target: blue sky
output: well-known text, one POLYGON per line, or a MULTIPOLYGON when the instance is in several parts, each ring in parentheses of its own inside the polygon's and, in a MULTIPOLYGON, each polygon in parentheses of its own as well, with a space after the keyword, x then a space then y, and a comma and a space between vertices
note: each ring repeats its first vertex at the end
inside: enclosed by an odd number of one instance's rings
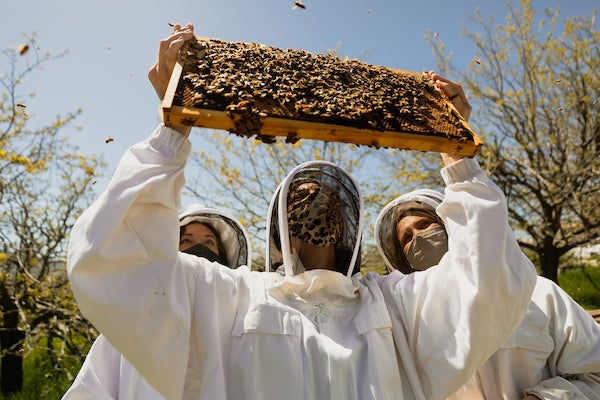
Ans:
MULTIPOLYGON (((198 35, 235 41, 257 42, 284 48, 296 48, 318 53, 337 48, 339 53, 371 63, 407 70, 420 71, 434 68, 434 55, 423 37, 427 31, 437 32, 449 51, 455 53, 454 62, 459 66, 468 64, 476 54, 469 41, 460 35, 463 26, 471 30, 477 27, 468 21, 479 6, 485 16, 496 16, 500 22, 507 12, 503 1, 443 0, 417 1, 385 0, 302 0, 306 9, 293 9, 293 0, 169 0, 107 0, 99 1, 65 0, 15 0, 3 3, 0 30, 0 48, 18 47, 24 40, 23 34, 37 33, 40 51, 56 54, 67 51, 63 58, 45 64, 44 69, 29 75, 22 85, 20 94, 25 103, 33 125, 47 123, 57 116, 80 108, 84 112, 77 120, 81 130, 68 129, 64 131, 85 155, 102 155, 108 163, 107 178, 111 175, 122 153, 132 144, 146 137, 158 122, 158 100, 146 76, 147 70, 154 63, 159 40, 170 33, 169 22, 194 23, 198 35), (35 99, 24 98, 30 92, 36 92, 35 99), (110 135, 115 141, 106 144, 105 140, 110 135)), ((588 14, 600 5, 597 0, 532 0, 537 9, 560 7, 563 16, 588 14)), ((8 71, 6 57, 0 56, 0 74, 8 71)), ((106 178, 98 181, 97 189, 105 189, 106 178)), ((196 144, 200 139, 197 130, 191 137, 196 144)))

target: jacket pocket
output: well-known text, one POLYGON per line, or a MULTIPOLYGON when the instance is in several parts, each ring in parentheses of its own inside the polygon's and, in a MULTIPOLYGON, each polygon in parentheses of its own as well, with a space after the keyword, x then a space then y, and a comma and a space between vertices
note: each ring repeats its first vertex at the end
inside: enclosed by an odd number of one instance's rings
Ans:
POLYGON ((238 316, 234 327, 233 336, 239 336, 252 332, 259 334, 282 335, 299 337, 301 333, 301 318, 298 311, 273 304, 257 304, 250 307, 245 315, 238 316))
POLYGON ((554 349, 554 339, 548 334, 547 318, 543 312, 536 312, 536 310, 532 310, 530 305, 530 308, 521 324, 516 329, 512 335, 501 347, 503 350, 518 349, 541 353, 545 355, 551 353, 554 349))
POLYGON ((246 313, 238 314, 232 332, 232 346, 229 356, 230 361, 231 383, 231 393, 244 393, 244 399, 302 399, 304 394, 303 362, 302 357, 302 324, 301 317, 298 311, 274 304, 261 303, 250 306, 246 313))

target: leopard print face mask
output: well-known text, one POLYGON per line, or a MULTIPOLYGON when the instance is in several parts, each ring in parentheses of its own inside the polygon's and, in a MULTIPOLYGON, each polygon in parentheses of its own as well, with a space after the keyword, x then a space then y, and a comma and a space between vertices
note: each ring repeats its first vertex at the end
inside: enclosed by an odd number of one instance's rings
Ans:
POLYGON ((337 193, 329 187, 312 180, 301 180, 292 183, 288 195, 288 219, 290 234, 295 237, 307 243, 321 247, 328 247, 336 244, 343 234, 343 226, 340 199, 337 193))

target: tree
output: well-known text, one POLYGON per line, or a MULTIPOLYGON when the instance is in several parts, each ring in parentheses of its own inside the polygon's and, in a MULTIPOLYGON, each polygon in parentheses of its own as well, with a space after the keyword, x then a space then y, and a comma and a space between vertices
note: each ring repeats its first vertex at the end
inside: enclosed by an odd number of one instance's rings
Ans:
POLYGON ((95 335, 90 325, 80 316, 71 292, 65 271, 66 247, 69 232, 80 209, 89 199, 91 182, 101 161, 79 155, 61 132, 72 123, 80 112, 70 113, 42 127, 29 129, 26 101, 20 99, 19 88, 26 76, 40 68, 44 63, 61 56, 39 55, 34 35, 19 50, 7 49, 3 53, 8 61, 8 72, 0 76, 3 91, 0 103, 0 339, 2 352, 0 388, 3 393, 21 391, 23 377, 22 358, 36 348, 46 351, 56 370, 61 371, 63 357, 74 354, 80 360, 95 335))
POLYGON ((593 242, 600 237, 600 211, 597 206, 600 191, 600 33, 594 29, 596 11, 592 15, 560 19, 560 10, 546 10, 543 16, 536 16, 529 0, 519 0, 518 5, 507 3, 507 14, 504 25, 495 25, 494 18, 486 19, 478 12, 472 20, 481 28, 481 32, 463 31, 477 49, 475 56, 465 72, 452 65, 443 44, 430 34, 429 38, 438 57, 440 71, 448 76, 458 75, 474 107, 472 120, 478 120, 479 132, 485 143, 480 158, 507 196, 510 220, 517 231, 520 245, 537 255, 542 275, 556 281, 561 256, 575 247, 593 242))

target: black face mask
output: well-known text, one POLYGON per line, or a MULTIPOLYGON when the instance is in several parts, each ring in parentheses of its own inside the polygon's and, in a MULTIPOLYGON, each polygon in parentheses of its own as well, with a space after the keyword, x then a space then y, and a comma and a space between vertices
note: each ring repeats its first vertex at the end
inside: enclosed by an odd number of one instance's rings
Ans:
POLYGON ((227 266, 226 260, 222 260, 222 258, 214 252, 204 245, 199 243, 187 249, 182 251, 182 252, 204 258, 212 262, 217 262, 223 265, 227 266))

